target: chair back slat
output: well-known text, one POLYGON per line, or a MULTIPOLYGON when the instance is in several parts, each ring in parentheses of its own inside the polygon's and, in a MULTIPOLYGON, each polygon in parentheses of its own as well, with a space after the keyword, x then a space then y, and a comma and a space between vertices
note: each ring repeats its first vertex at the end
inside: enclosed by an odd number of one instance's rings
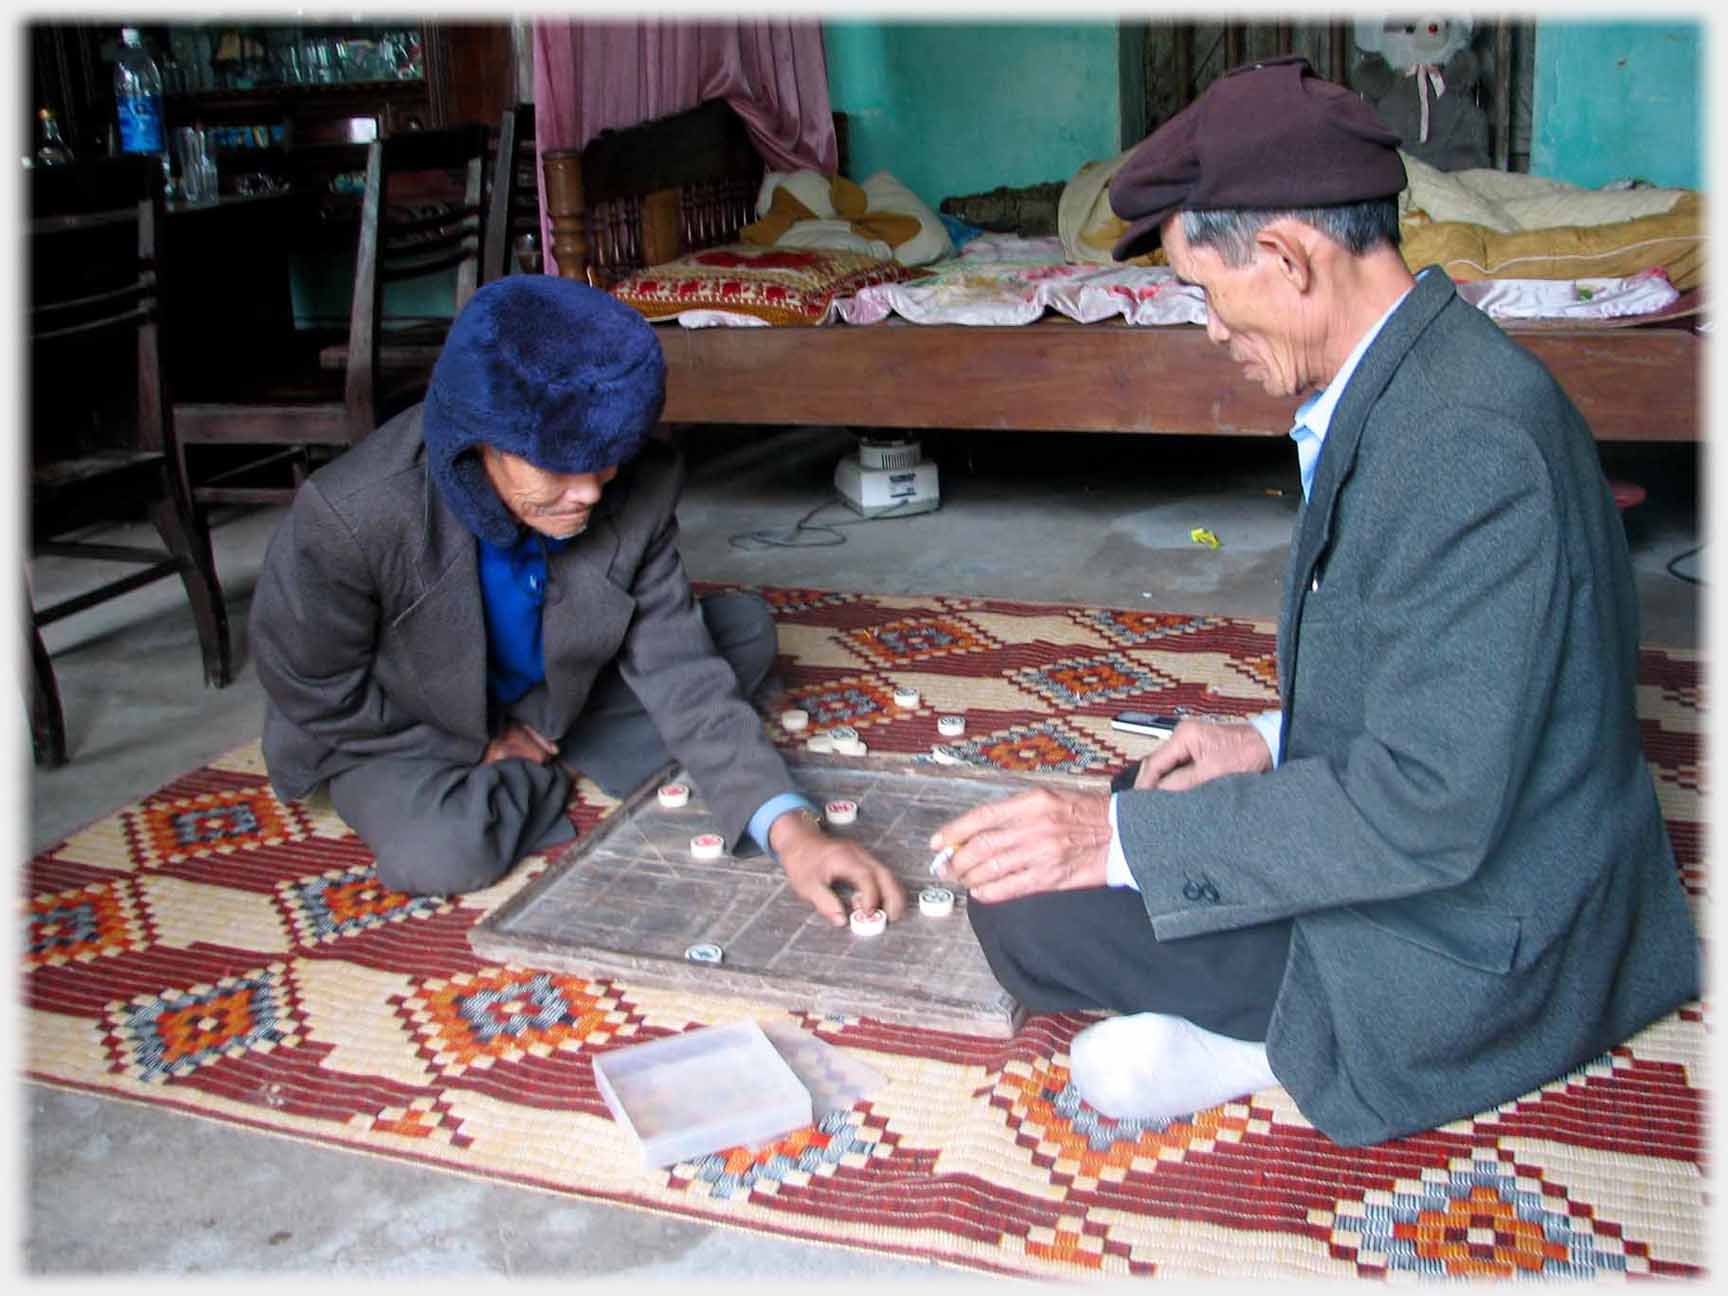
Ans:
POLYGON ((383 333, 385 285, 455 269, 452 314, 459 313, 480 283, 484 178, 488 131, 478 122, 441 129, 403 132, 369 145, 347 350, 345 401, 354 427, 374 427, 383 333))
POLYGON ((533 103, 523 103, 505 111, 500 124, 488 188, 486 225, 481 278, 486 281, 523 269, 537 273, 543 264, 538 249, 540 234, 540 214, 537 178, 535 109, 533 103), (528 264, 520 264, 519 255, 525 251, 528 264))
POLYGON ((45 464, 119 446, 158 452, 172 446, 159 332, 158 236, 164 211, 160 166, 150 159, 126 158, 31 170, 28 188, 29 223, 27 227, 32 447, 32 463, 45 464))
POLYGON ((63 764, 69 756, 66 729, 53 661, 41 639, 41 627, 165 578, 180 576, 197 626, 206 683, 221 686, 232 680, 232 660, 227 618, 206 529, 196 523, 179 463, 159 337, 159 234, 163 231, 164 189, 160 165, 152 158, 125 158, 32 169, 27 184, 28 402, 31 444, 28 505, 31 552, 135 567, 127 576, 104 575, 75 592, 39 601, 32 589, 28 607, 31 662, 28 690, 34 750, 39 764, 63 764), (113 541, 99 528, 138 520, 147 516, 162 542, 158 549, 113 541))

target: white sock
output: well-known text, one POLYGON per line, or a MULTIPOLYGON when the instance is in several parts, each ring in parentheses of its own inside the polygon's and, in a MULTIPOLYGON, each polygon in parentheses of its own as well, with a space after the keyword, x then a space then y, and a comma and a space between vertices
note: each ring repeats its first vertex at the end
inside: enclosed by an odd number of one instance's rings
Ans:
POLYGON ((1167 1120, 1199 1111, 1278 1083, 1268 1063, 1264 1043, 1243 1041, 1212 1033, 1178 1016, 1144 1013, 1106 1019, 1083 1030, 1070 1045, 1071 1079, 1082 1098, 1096 1110, 1113 1119, 1167 1120))

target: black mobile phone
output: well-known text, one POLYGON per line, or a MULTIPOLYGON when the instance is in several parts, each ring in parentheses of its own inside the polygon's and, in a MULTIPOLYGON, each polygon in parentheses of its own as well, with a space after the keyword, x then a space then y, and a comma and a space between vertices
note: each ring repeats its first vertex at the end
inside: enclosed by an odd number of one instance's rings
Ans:
POLYGON ((1111 725, 1115 730, 1161 737, 1169 737, 1181 719, 1180 715, 1134 711, 1123 711, 1112 717, 1111 725))

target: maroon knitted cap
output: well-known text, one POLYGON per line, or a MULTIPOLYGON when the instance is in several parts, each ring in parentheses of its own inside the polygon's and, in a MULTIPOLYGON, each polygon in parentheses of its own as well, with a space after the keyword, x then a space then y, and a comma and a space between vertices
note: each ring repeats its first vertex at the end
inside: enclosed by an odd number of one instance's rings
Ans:
POLYGON ((1115 259, 1122 260, 1157 247, 1161 222, 1178 210, 1270 210, 1337 205, 1399 194, 1407 183, 1397 134, 1387 129, 1361 95, 1315 75, 1305 57, 1294 55, 1244 65, 1217 78, 1200 97, 1139 144, 1108 186, 1112 210, 1131 225, 1112 250, 1115 259))

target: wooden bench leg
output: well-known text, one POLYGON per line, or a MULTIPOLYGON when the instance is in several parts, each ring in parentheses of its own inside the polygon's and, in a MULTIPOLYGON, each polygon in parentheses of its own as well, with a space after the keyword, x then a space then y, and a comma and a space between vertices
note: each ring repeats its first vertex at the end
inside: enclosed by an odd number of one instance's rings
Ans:
POLYGON ((230 635, 226 609, 215 568, 207 526, 194 524, 185 505, 164 476, 162 497, 152 505, 153 521, 168 550, 181 560, 181 575, 196 622, 203 659, 205 681, 208 686, 225 687, 233 678, 230 635))
POLYGON ((63 714, 51 660, 32 618, 30 630, 31 642, 32 679, 29 703, 34 757, 36 765, 53 768, 65 765, 68 758, 63 714))

